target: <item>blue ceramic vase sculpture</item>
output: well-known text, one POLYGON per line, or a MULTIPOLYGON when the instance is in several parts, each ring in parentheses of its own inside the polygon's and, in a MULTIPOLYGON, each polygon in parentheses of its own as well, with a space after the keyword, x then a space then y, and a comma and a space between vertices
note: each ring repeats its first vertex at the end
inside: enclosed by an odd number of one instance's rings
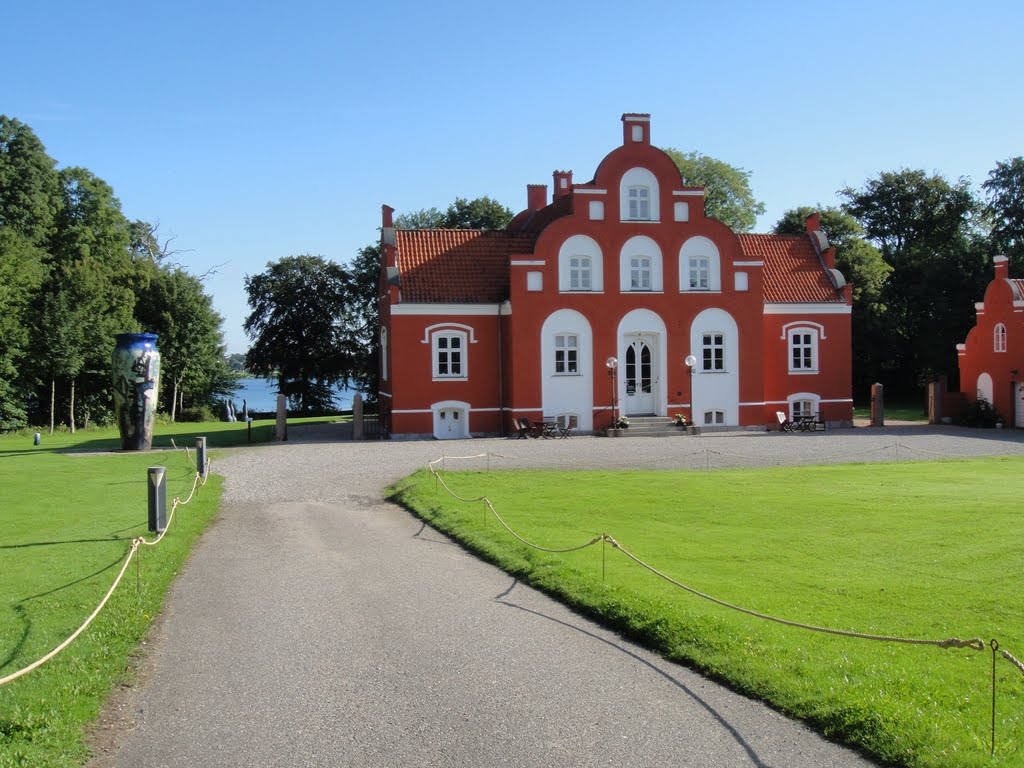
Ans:
POLYGON ((151 448, 158 392, 160 355, 156 345, 157 334, 138 333, 134 334, 118 334, 112 360, 114 399, 115 411, 120 432, 123 450, 147 450, 151 448))

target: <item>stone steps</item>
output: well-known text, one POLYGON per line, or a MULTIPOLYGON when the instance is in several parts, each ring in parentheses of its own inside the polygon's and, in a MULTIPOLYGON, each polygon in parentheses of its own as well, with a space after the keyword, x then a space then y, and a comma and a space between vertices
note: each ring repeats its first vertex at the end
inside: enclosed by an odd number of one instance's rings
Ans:
POLYGON ((686 436, 691 433, 685 428, 678 426, 673 419, 659 416, 628 416, 629 427, 621 430, 619 437, 671 437, 686 436))

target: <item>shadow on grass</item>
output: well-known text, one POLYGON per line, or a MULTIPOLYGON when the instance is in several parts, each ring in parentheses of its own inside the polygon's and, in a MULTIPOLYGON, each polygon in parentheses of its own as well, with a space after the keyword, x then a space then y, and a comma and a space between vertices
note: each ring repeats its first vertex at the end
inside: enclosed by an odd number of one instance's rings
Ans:
MULTIPOLYGON (((23 598, 12 604, 12 608, 23 625, 21 635, 5 658, 0 659, 0 670, 9 664, 20 654, 31 631, 32 623, 25 610, 25 604, 31 601, 45 597, 89 580, 121 565, 125 559, 124 553, 107 565, 90 574, 81 577, 49 590, 23 598)), ((101 539, 100 542, 121 541, 127 541, 123 539, 101 539)), ((76 542, 52 542, 56 544, 76 542)), ((20 546, 34 546, 30 544, 20 546)))
POLYGON ((496 602, 554 623, 598 641, 629 657, 650 669, 684 693, 694 702, 707 712, 732 738, 747 754, 752 764, 758 768, 771 768, 760 757, 735 726, 731 723, 710 704, 671 674, 638 654, 591 631, 532 609, 515 604, 507 599, 520 582, 514 578, 510 587, 494 598, 496 602))

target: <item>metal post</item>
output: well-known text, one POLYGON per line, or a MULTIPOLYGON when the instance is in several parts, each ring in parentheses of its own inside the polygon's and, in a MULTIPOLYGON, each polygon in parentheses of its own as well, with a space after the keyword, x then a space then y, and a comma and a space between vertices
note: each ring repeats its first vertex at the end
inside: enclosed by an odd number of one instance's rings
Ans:
POLYGON ((150 532, 162 532, 166 527, 166 499, 167 495, 166 484, 166 474, 165 467, 149 467, 148 472, 148 516, 149 528, 150 532))
POLYGON ((207 464, 206 459, 206 436, 196 437, 196 453, 197 471, 201 479, 206 479, 206 468, 207 464))

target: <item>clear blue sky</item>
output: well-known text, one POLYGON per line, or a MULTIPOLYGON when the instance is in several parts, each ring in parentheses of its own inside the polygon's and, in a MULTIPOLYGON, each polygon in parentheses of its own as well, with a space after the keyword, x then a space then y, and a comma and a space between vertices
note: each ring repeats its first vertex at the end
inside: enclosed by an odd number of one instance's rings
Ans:
POLYGON ((754 193, 768 206, 757 231, 768 231, 785 210, 800 205, 835 205, 837 189, 904 166, 982 182, 997 162, 1024 153, 1024 65, 1020 56, 1024 8, 1019 2, 633 2, 398 2, 357 4, 316 0, 291 6, 276 1, 77 2, 10 2, 3 15, 5 76, 0 91, 0 112, 30 124, 60 166, 83 165, 112 185, 128 218, 158 221, 194 274, 221 265, 207 284, 224 319, 229 352, 246 351, 244 276, 287 254, 315 253, 343 263, 376 238, 382 202, 403 211, 446 206, 456 197, 489 195, 517 211, 525 206, 527 183, 550 183, 553 169, 572 169, 577 181, 589 180, 602 157, 621 142, 621 113, 650 112, 654 144, 702 152, 751 171, 754 193))

